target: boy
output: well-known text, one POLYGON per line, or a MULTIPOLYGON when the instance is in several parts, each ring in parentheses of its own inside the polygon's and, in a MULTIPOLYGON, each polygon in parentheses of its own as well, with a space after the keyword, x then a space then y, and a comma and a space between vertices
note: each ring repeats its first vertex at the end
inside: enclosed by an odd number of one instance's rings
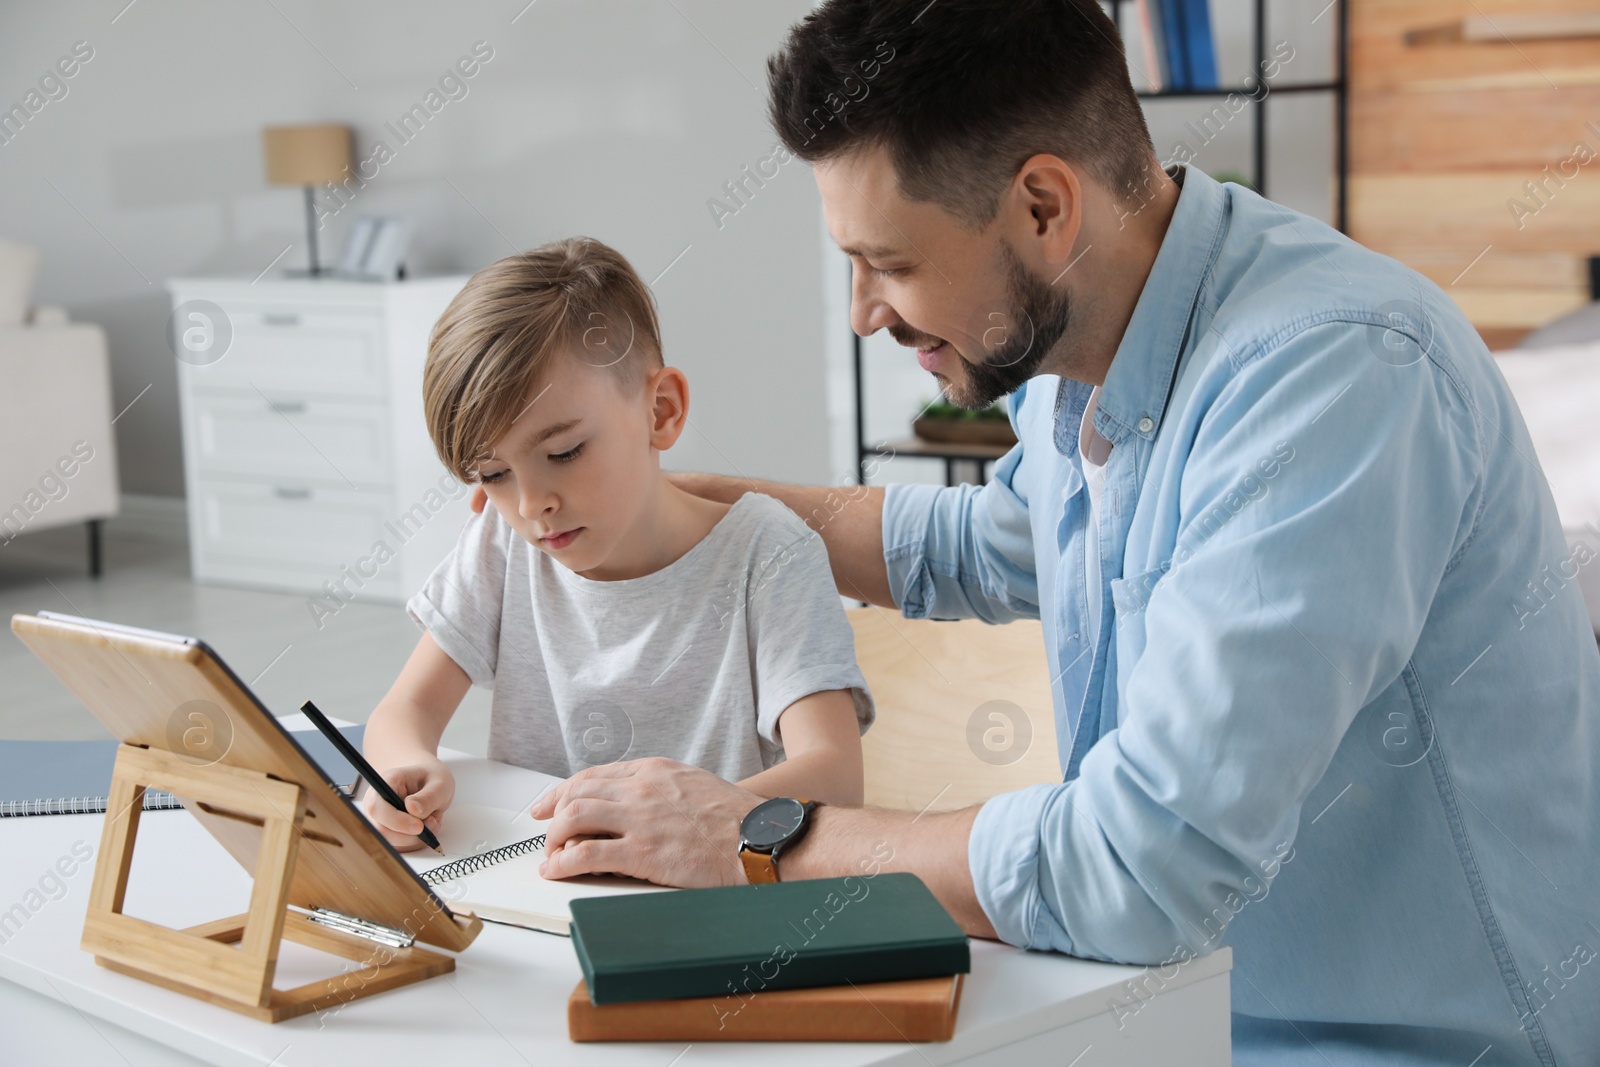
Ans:
POLYGON ((677 490, 661 473, 658 454, 674 444, 687 422, 688 388, 682 371, 664 365, 651 293, 620 253, 592 239, 568 239, 498 261, 472 277, 435 326, 424 374, 424 407, 430 435, 445 466, 483 487, 490 505, 467 521, 457 546, 407 606, 425 632, 391 690, 370 716, 364 742, 369 759, 407 801, 405 813, 368 797, 367 813, 397 848, 416 848, 422 825, 436 829, 454 794, 453 777, 436 752, 442 732, 471 684, 493 687, 489 757, 563 777, 587 766, 646 756, 666 756, 705 768, 756 793, 860 805, 863 789, 860 738, 874 715, 820 537, 770 497, 749 493, 730 506, 677 490))

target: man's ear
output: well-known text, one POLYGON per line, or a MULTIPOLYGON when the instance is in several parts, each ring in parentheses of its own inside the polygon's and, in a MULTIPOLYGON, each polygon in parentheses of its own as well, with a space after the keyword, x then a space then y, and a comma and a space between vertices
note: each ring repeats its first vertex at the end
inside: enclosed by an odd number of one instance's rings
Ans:
POLYGON ((1065 160, 1051 154, 1038 154, 1023 162, 1013 182, 1012 195, 1021 210, 1014 215, 1017 232, 1011 235, 1016 248, 1034 247, 1044 263, 1051 264, 1068 262, 1084 221, 1084 191, 1075 168, 1065 160))
POLYGON ((651 406, 651 422, 650 445, 658 451, 665 451, 675 444, 686 424, 689 405, 689 391, 686 377, 681 370, 673 367, 663 367, 652 373, 646 382, 645 387, 651 406))

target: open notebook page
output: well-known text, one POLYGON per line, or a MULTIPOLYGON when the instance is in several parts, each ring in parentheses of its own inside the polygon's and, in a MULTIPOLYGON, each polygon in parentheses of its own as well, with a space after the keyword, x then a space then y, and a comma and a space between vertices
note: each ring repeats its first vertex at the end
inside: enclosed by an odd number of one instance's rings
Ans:
MULTIPOLYGON (((662 886, 617 876, 585 876, 561 880, 545 880, 538 873, 545 852, 540 846, 432 887, 448 905, 473 911, 485 919, 570 936, 570 901, 577 898, 663 890, 662 886)), ((444 855, 425 850, 404 854, 407 861, 420 874, 452 862, 480 855, 544 834, 547 822, 532 819, 527 812, 462 803, 446 809, 438 835, 444 855)))

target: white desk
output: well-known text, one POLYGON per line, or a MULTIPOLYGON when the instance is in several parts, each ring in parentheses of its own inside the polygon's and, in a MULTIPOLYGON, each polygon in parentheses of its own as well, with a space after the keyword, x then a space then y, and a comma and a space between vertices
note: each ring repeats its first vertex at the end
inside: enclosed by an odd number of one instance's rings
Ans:
MULTIPOLYGON (((78 841, 98 852, 102 815, 0 819, 0 979, 0 1064, 206 1063, 303 1067, 381 1063, 469 1063, 475 1066, 564 1064, 696 1067, 703 1064, 973 1065, 1048 1064, 1225 1066, 1230 1062, 1229 949, 1189 963, 1164 985, 1149 984, 1138 1012, 1119 1021, 1109 1005, 1132 1002, 1123 982, 1144 976, 1144 969, 1100 964, 975 940, 954 1039, 941 1044, 693 1044, 572 1044, 566 1037, 565 1000, 582 975, 568 939, 486 923, 476 942, 457 957, 455 973, 278 1024, 266 1024, 99 967, 78 946, 94 863, 82 863, 56 887, 49 874, 78 841)), ((147 812, 142 819, 126 901, 126 912, 174 927, 246 911, 250 880, 185 811, 147 812)), ((505 806, 528 803, 551 778, 457 754, 458 801, 505 806)), ((280 988, 335 973, 337 960, 285 941, 276 983, 280 988)))

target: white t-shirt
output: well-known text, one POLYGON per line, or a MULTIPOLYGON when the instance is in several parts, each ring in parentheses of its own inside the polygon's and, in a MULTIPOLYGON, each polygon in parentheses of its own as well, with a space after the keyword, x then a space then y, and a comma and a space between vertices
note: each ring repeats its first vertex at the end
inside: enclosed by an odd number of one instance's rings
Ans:
POLYGON ((1080 430, 1080 459, 1090 505, 1086 532, 1085 585, 1090 631, 1088 647, 1096 647, 1101 610, 1100 589, 1100 541, 1098 528, 1106 473, 1105 468, 1112 446, 1092 425, 1100 387, 1095 387, 1086 406, 1080 430))
POLYGON ((851 689, 862 733, 874 719, 874 707, 855 660, 852 631, 834 587, 822 539, 781 502, 749 492, 738 500, 703 540, 667 567, 636 579, 593 581, 564 568, 516 533, 491 505, 465 523, 458 545, 408 603, 407 610, 476 684, 493 689, 488 757, 562 777, 588 766, 648 756, 674 757, 736 782, 784 759, 776 729, 780 714, 794 701, 822 690, 851 689))

